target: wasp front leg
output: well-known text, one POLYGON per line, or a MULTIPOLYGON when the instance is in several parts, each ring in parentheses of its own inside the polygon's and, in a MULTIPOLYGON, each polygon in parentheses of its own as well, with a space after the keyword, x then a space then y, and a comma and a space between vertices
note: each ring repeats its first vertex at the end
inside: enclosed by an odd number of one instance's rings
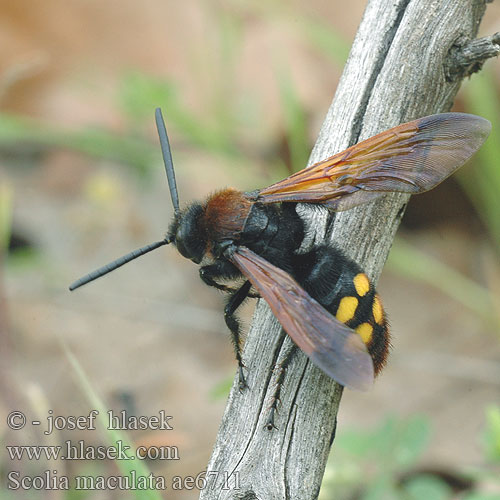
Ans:
POLYGON ((213 264, 204 266, 200 268, 200 277, 207 285, 211 286, 230 294, 224 310, 224 316, 225 322, 230 331, 236 359, 238 363, 239 371, 239 386, 240 390, 246 389, 247 385, 244 374, 244 366, 241 355, 241 345, 240 324, 235 314, 236 311, 246 298, 256 296, 250 293, 251 285, 249 281, 245 281, 241 287, 237 288, 233 288, 220 283, 216 280, 221 279, 236 279, 241 277, 241 273, 230 262, 222 260, 218 260, 213 264))
POLYGON ((232 341, 239 369, 239 387, 240 391, 248 387, 244 375, 244 365, 241 356, 241 345, 240 324, 238 319, 235 315, 235 313, 238 308, 244 301, 249 296, 249 292, 251 288, 251 284, 248 280, 243 285, 231 295, 224 309, 224 317, 226 324, 231 332, 232 341))
POLYGON ((235 266, 229 262, 224 260, 216 260, 214 264, 202 266, 199 270, 200 277, 204 283, 227 293, 234 293, 237 289, 232 288, 217 281, 219 279, 233 280, 241 277, 241 274, 235 266))
MULTIPOLYGON (((238 288, 231 287, 217 281, 220 279, 233 280, 241 278, 241 274, 229 261, 217 260, 214 264, 202 266, 199 270, 200 277, 204 283, 221 291, 232 294, 238 291, 238 288)), ((259 294, 250 291, 247 295, 250 298, 260 298, 259 294)))

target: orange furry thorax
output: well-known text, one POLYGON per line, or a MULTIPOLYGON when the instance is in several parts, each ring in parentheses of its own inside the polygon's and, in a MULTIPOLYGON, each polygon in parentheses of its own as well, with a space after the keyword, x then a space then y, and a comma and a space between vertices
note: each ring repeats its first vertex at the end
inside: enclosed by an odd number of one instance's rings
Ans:
POLYGON ((204 212, 204 222, 206 234, 210 234, 213 241, 222 240, 228 238, 232 238, 236 239, 243 229, 253 203, 244 193, 233 188, 228 188, 217 192, 210 196, 205 203, 204 212))

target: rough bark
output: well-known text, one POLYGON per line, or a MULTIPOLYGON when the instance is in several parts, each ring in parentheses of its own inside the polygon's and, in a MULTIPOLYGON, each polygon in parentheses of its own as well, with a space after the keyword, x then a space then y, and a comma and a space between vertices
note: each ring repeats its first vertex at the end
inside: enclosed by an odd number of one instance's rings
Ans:
MULTIPOLYGON (((463 63, 456 59, 475 37, 485 6, 484 0, 369 0, 333 102, 329 110, 310 159, 312 164, 388 128, 419 117, 449 110, 460 85, 460 80, 469 70, 467 52, 463 63)), ((249 389, 239 393, 237 379, 233 386, 208 468, 207 484, 201 495, 201 499, 313 499, 317 497, 325 465, 336 428, 336 418, 343 389, 309 362, 302 353, 294 358, 286 373, 280 411, 276 419, 277 429, 270 431, 264 427, 276 376, 272 369, 290 347, 290 342, 263 301, 259 301, 245 347, 243 358, 247 368, 249 389), (228 475, 232 475, 228 485, 224 483, 228 475)), ((375 282, 385 261, 408 199, 408 195, 390 194, 379 201, 337 214, 313 212, 309 216, 317 240, 329 238, 360 264, 375 282)), ((498 39, 492 39, 489 48, 498 39)))

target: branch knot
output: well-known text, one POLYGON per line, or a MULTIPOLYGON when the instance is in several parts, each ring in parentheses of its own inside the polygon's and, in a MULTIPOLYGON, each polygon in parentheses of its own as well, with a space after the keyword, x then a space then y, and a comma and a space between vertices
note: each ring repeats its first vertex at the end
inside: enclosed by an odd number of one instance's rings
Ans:
POLYGON ((445 64, 445 73, 447 81, 456 81, 473 74, 481 69, 484 62, 488 59, 499 55, 500 51, 500 31, 492 35, 473 40, 467 40, 464 36, 460 36, 454 43, 450 49, 445 64))

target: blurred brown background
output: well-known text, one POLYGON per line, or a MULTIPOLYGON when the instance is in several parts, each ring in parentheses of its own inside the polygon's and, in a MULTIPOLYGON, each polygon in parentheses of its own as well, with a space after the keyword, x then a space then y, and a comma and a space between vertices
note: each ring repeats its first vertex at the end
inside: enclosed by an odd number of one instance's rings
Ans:
MULTIPOLYGON (((249 190, 268 184, 304 164, 335 90, 344 59, 361 18, 365 2, 270 2, 264 7, 241 1, 194 2, 58 0, 0 2, 0 100, 3 116, 0 126, 0 194, 12 246, 0 274, 1 308, 2 421, 11 409, 20 409, 31 418, 43 419, 51 408, 55 415, 86 415, 93 406, 63 348, 66 344, 86 372, 95 393, 104 399, 106 407, 142 415, 156 415, 161 408, 174 417, 172 432, 134 432, 128 437, 136 443, 179 446, 179 462, 149 462, 152 471, 165 477, 195 475, 206 468, 236 365, 222 316, 222 296, 200 283, 196 267, 168 247, 155 252, 70 295, 66 287, 72 280, 139 246, 160 238, 167 228, 172 211, 154 127, 154 106, 162 106, 171 139, 181 202, 203 197, 215 189, 230 185, 249 190)), ((500 400, 500 339, 498 328, 499 265, 496 238, 482 212, 454 179, 433 192, 412 200, 400 235, 406 242, 474 283, 478 289, 456 281, 455 294, 441 288, 450 275, 435 275, 436 283, 410 277, 397 263, 389 264, 378 285, 391 321, 394 347, 389 365, 369 394, 344 392, 338 432, 345 428, 370 429, 389 415, 404 418, 423 413, 432 423, 432 435, 419 464, 455 470, 485 464, 481 438, 485 425, 485 409, 500 400)), ((5 471, 17 469, 28 475, 55 468, 59 474, 117 474, 114 463, 69 464, 62 462, 12 463, 4 453, 0 462, 5 487, 5 471)), ((14 433, 1 426, 5 444, 54 444, 69 439, 102 445, 106 436, 99 432, 62 431, 48 438, 33 426, 14 433)), ((94 492, 81 496, 42 491, 31 498, 128 498, 124 492, 94 492)), ((500 30, 500 5, 490 4, 480 30, 483 36, 500 30)), ((485 64, 499 94, 500 64, 496 59, 485 64)), ((461 93, 455 109, 471 111, 469 98, 461 93)), ((198 491, 183 491, 164 498, 197 498, 198 491)), ((245 324, 250 322, 253 303, 245 307, 245 324)), ((414 257, 399 247, 410 266, 414 257)))

